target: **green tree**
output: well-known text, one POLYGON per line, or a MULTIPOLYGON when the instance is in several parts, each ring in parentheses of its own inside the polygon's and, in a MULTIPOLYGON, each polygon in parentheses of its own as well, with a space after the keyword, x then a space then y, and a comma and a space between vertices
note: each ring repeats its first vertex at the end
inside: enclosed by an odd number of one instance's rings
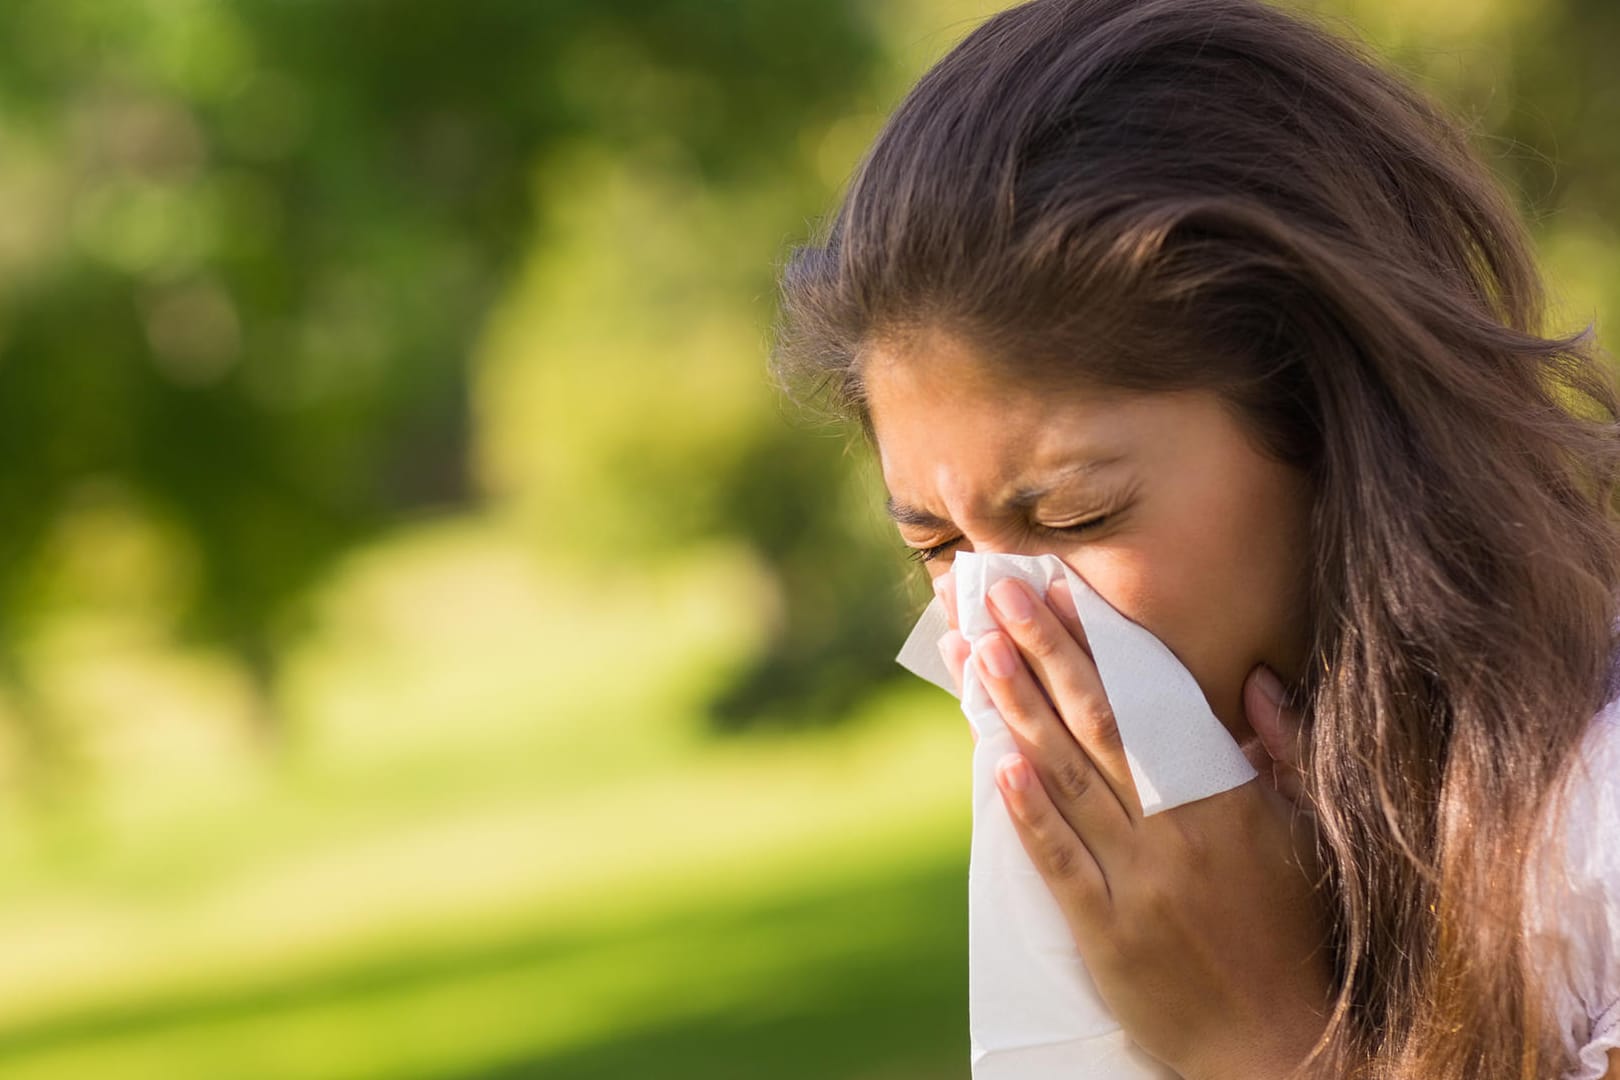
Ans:
POLYGON ((0 663, 19 681, 16 649, 27 631, 35 578, 52 521, 87 483, 113 484, 162 521, 185 545, 196 572, 179 628, 190 639, 229 644, 271 690, 279 644, 297 631, 298 599, 340 553, 412 513, 469 501, 467 353, 489 305, 549 210, 535 201, 531 178, 557 148, 586 139, 616 154, 673 140, 714 184, 780 183, 800 128, 842 110, 876 55, 858 3, 653 0, 271 2, 44 0, 0 7, 0 184, 8 223, 0 226, 0 521, 0 663))

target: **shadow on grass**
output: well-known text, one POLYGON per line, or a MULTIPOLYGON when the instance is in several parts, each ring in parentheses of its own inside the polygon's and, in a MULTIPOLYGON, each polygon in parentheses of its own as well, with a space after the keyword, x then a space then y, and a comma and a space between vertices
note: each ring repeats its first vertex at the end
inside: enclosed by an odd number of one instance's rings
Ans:
POLYGON ((846 986, 842 997, 830 997, 792 1015, 776 1017, 713 1017, 700 1022, 641 1032, 562 1055, 545 1055, 447 1077, 441 1080, 625 1080, 877 1080, 967 1080, 969 1073, 964 981, 941 979, 930 987, 916 986, 903 995, 884 985, 846 986))
MULTIPOLYGON (((386 1017, 392 1000, 493 975, 515 975, 514 987, 544 987, 533 999, 515 988, 513 1009, 536 1016, 531 1051, 508 1035, 501 1051, 468 1046, 466 1060, 484 1065, 414 1075, 459 1080, 630 1078, 921 1080, 965 1077, 967 1052, 965 873, 955 860, 745 906, 721 895, 711 909, 663 915, 629 927, 562 934, 541 926, 499 941, 421 950, 343 969, 305 972, 295 977, 255 979, 247 972, 234 984, 97 1007, 28 1024, 0 1028, 0 1066, 41 1054, 99 1044, 111 1049, 124 1038, 184 1040, 244 1021, 265 1022, 314 1008, 355 1006, 386 1017), (648 957, 647 966, 626 972, 626 1002, 647 998, 701 1002, 619 1028, 610 1038, 573 1042, 545 1033, 544 998, 570 991, 547 976, 552 969, 589 970, 598 995, 606 984, 610 998, 625 957, 648 957)), ((355 1033, 362 1044, 376 1033, 368 1023, 355 1033)))

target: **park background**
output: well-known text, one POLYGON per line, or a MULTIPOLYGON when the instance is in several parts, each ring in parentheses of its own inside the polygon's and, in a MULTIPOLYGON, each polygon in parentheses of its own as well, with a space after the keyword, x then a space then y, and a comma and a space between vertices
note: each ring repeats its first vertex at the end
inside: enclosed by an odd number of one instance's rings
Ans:
MULTIPOLYGON (((0 966, 0 1074, 14 1080, 230 1078, 751 1078, 889 1080, 966 1077, 967 730, 952 700, 892 663, 925 589, 878 510, 879 479, 842 432, 783 402, 765 374, 775 266, 832 203, 861 151, 910 82, 996 4, 915 0, 331 0, 21 0, 0 6, 0 966)), ((1310 6, 1455 108, 1528 216, 1559 301, 1556 327, 1609 326, 1620 301, 1620 13, 1613 0, 1324 0, 1310 6)))

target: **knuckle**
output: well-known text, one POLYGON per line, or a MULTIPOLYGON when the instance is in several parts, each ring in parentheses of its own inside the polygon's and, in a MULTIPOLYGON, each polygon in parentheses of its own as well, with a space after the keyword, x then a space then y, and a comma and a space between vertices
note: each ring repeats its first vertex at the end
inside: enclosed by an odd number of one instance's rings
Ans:
POLYGON ((1024 630, 1023 645, 1033 658, 1043 661, 1049 661, 1057 658, 1060 653, 1060 641, 1043 626, 1033 625, 1024 630))
POLYGON ((1049 844, 1045 849, 1043 861, 1048 877, 1055 881, 1067 882, 1079 879, 1083 864, 1079 853, 1074 846, 1062 844, 1049 844))
POLYGON ((1122 955, 1128 956, 1144 946, 1151 945, 1151 936, 1156 928, 1152 900, 1147 883, 1138 877, 1117 888, 1115 894, 1121 916, 1114 936, 1116 945, 1122 955))
POLYGON ((1125 894, 1127 898, 1108 937, 1111 947, 1110 959, 1118 969, 1127 969, 1135 965, 1143 954, 1151 954, 1156 944, 1163 944, 1155 935, 1162 929, 1162 921, 1157 913, 1142 900, 1139 887, 1125 894))
POLYGON ((1112 709, 1101 701, 1084 710, 1077 721, 1077 735, 1084 746, 1096 750, 1109 752, 1122 748, 1116 719, 1112 709))
POLYGON ((1160 875, 1150 874, 1141 881, 1137 890, 1136 904, 1148 920, 1140 926, 1163 925, 1176 911, 1175 892, 1160 875))
POLYGON ((1179 862, 1190 877, 1196 880, 1206 880, 1214 877, 1216 859, 1213 846, 1204 830, 1197 829, 1183 832, 1176 846, 1176 854, 1179 862))
POLYGON ((1148 941, 1143 926, 1143 920, 1139 917, 1127 917, 1119 920, 1113 931, 1108 937, 1110 947, 1109 959, 1114 970, 1128 970, 1133 967, 1140 953, 1146 951, 1148 941))
POLYGON ((1054 771, 1053 781, 1056 792, 1060 797, 1072 802, 1080 802, 1090 792, 1095 781, 1095 775, 1089 765, 1071 757, 1060 763, 1054 771))

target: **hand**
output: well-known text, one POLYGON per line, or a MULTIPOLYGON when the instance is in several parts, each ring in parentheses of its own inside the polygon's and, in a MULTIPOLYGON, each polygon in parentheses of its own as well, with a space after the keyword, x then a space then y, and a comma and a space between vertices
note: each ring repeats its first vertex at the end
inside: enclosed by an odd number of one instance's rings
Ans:
MULTIPOLYGON (((1099 993, 1136 1043, 1187 1078, 1280 1077, 1305 1058, 1326 1021, 1332 975, 1325 947, 1327 922, 1317 896, 1313 818, 1293 811, 1300 792, 1295 741, 1299 717, 1267 700, 1258 668, 1245 685, 1245 705, 1261 745, 1246 747, 1262 776, 1227 792, 1144 818, 1110 709, 1065 581, 1056 582, 1045 601, 1022 583, 1010 578, 991 588, 991 611, 1002 631, 986 634, 973 664, 1019 749, 998 766, 998 785, 1021 840, 1061 908, 1099 993)), ((969 652, 947 599, 953 629, 939 643, 959 687, 969 652)))

